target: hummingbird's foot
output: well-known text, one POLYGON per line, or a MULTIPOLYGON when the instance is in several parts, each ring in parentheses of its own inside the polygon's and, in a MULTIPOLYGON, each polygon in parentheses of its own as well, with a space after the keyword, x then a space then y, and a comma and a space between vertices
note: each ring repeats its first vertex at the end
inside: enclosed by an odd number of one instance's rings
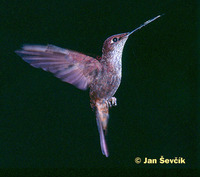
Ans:
POLYGON ((111 97, 108 101, 108 103, 109 107, 116 106, 117 106, 117 99, 115 97, 111 97))

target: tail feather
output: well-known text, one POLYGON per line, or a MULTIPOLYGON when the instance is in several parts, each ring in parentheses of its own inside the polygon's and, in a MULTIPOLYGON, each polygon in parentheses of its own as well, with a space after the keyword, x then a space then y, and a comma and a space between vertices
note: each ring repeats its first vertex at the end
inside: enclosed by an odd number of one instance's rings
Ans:
POLYGON ((100 139, 100 143, 103 156, 104 154, 107 158, 109 155, 108 150, 105 138, 105 134, 107 129, 108 117, 109 119, 108 109, 107 105, 105 103, 101 104, 103 103, 97 103, 96 106, 96 117, 97 125, 99 133, 100 139))

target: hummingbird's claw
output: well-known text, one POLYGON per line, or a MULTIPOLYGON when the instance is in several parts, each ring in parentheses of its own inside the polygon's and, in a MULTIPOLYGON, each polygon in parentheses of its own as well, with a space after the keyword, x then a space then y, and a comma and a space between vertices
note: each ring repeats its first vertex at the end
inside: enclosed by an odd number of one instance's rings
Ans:
POLYGON ((111 97, 108 101, 108 103, 109 107, 116 106, 117 106, 117 99, 115 97, 111 97))

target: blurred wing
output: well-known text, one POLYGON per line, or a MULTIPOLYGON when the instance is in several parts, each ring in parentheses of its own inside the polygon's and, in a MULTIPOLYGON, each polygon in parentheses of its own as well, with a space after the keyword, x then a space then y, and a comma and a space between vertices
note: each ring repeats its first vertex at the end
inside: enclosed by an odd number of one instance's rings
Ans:
POLYGON ((63 81, 71 84, 82 90, 86 90, 94 79, 98 74, 101 70, 101 65, 98 60, 89 56, 73 51, 66 49, 65 49, 51 45, 44 46, 40 45, 24 45, 21 50, 15 51, 18 55, 22 57, 22 59, 34 67, 38 68, 42 68, 43 70, 48 71, 52 73, 58 78, 59 78, 63 81))

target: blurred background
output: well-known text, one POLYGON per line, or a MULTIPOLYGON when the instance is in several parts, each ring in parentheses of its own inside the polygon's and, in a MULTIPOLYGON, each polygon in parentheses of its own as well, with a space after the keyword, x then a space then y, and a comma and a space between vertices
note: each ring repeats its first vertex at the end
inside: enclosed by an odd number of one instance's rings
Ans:
POLYGON ((146 1, 142 0, 116 1, 98 0, 52 1, 48 0, 44 1, 19 1, 1 0, 0 5, 0 44, 1 48, 0 71, 1 80, 0 89, 0 168, 72 168, 76 169, 85 168, 161 168, 197 168, 197 164, 199 135, 197 130, 198 126, 197 113, 197 32, 197 1, 171 0, 160 1, 156 0, 146 1), (121 85, 116 94, 119 106, 111 108, 107 140, 110 154, 109 158, 105 158, 101 153, 95 116, 90 107, 89 92, 79 90, 69 84, 62 82, 51 74, 32 67, 15 54, 15 50, 20 49, 23 44, 51 44, 85 53, 92 56, 101 56, 102 44, 107 37, 116 34, 131 31, 147 20, 164 13, 165 15, 129 37, 123 52, 123 76, 121 85), (166 158, 182 157, 187 160, 185 165, 151 165, 137 164, 133 161, 136 157, 160 158, 161 154, 166 158))

